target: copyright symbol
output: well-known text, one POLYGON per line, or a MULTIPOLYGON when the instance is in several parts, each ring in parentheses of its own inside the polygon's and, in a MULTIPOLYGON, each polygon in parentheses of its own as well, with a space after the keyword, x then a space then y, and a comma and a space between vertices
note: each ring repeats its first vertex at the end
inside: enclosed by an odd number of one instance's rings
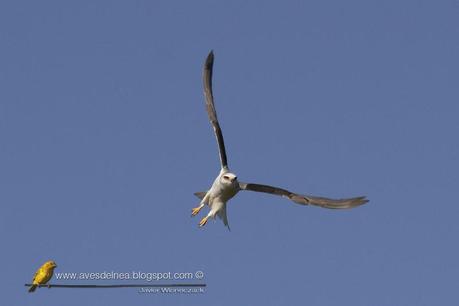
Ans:
POLYGON ((199 271, 195 272, 195 278, 198 279, 203 279, 204 277, 204 272, 202 271, 199 271))

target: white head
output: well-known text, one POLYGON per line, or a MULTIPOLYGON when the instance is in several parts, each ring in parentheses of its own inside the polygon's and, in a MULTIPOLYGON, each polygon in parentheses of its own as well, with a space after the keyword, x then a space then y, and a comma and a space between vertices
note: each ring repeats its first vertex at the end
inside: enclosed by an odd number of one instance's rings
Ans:
POLYGON ((225 172, 227 173, 223 173, 220 177, 220 183, 223 185, 227 186, 234 185, 238 185, 237 176, 234 174, 230 172, 225 172))

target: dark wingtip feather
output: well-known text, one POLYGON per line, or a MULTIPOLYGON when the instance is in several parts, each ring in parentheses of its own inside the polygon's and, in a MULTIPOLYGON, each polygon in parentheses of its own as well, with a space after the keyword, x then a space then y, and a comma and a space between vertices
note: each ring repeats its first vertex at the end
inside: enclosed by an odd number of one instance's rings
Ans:
POLYGON ((214 55, 213 50, 211 50, 208 55, 206 61, 206 66, 212 65, 214 59, 214 55))
POLYGON ((337 199, 339 200, 320 197, 305 196, 308 201, 309 199, 309 204, 319 206, 324 208, 333 209, 348 209, 360 206, 369 202, 367 198, 364 196, 352 198, 344 199, 337 199))

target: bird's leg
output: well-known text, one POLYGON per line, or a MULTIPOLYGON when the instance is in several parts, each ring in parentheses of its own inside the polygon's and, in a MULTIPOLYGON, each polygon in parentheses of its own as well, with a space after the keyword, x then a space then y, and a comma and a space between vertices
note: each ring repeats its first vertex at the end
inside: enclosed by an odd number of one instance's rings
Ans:
POLYGON ((193 216, 197 215, 204 206, 208 201, 209 197, 209 192, 207 192, 205 196, 202 198, 200 203, 199 206, 192 209, 192 216, 193 216))
POLYGON ((208 214, 207 216, 201 219, 199 223, 199 227, 203 227, 207 222, 210 216, 208 214))
POLYGON ((192 216, 193 216, 197 215, 204 206, 205 205, 204 203, 200 203, 200 205, 199 206, 192 209, 192 216))
POLYGON ((49 284, 47 284, 47 288, 50 289, 51 287, 51 285, 49 284))
POLYGON ((206 217, 202 218, 199 224, 199 227, 203 227, 207 222, 209 218, 215 218, 215 212, 211 210, 207 215, 206 217))

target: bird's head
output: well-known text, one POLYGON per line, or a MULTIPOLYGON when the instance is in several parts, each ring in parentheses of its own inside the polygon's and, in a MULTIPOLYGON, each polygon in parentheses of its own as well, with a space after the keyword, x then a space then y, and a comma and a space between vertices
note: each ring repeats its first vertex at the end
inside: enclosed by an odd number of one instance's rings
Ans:
POLYGON ((228 172, 221 174, 220 180, 221 184, 225 185, 226 186, 234 185, 238 185, 237 177, 235 174, 228 172))
POLYGON ((43 265, 49 268, 53 269, 58 266, 57 265, 54 261, 53 261, 52 260, 48 261, 43 265))

